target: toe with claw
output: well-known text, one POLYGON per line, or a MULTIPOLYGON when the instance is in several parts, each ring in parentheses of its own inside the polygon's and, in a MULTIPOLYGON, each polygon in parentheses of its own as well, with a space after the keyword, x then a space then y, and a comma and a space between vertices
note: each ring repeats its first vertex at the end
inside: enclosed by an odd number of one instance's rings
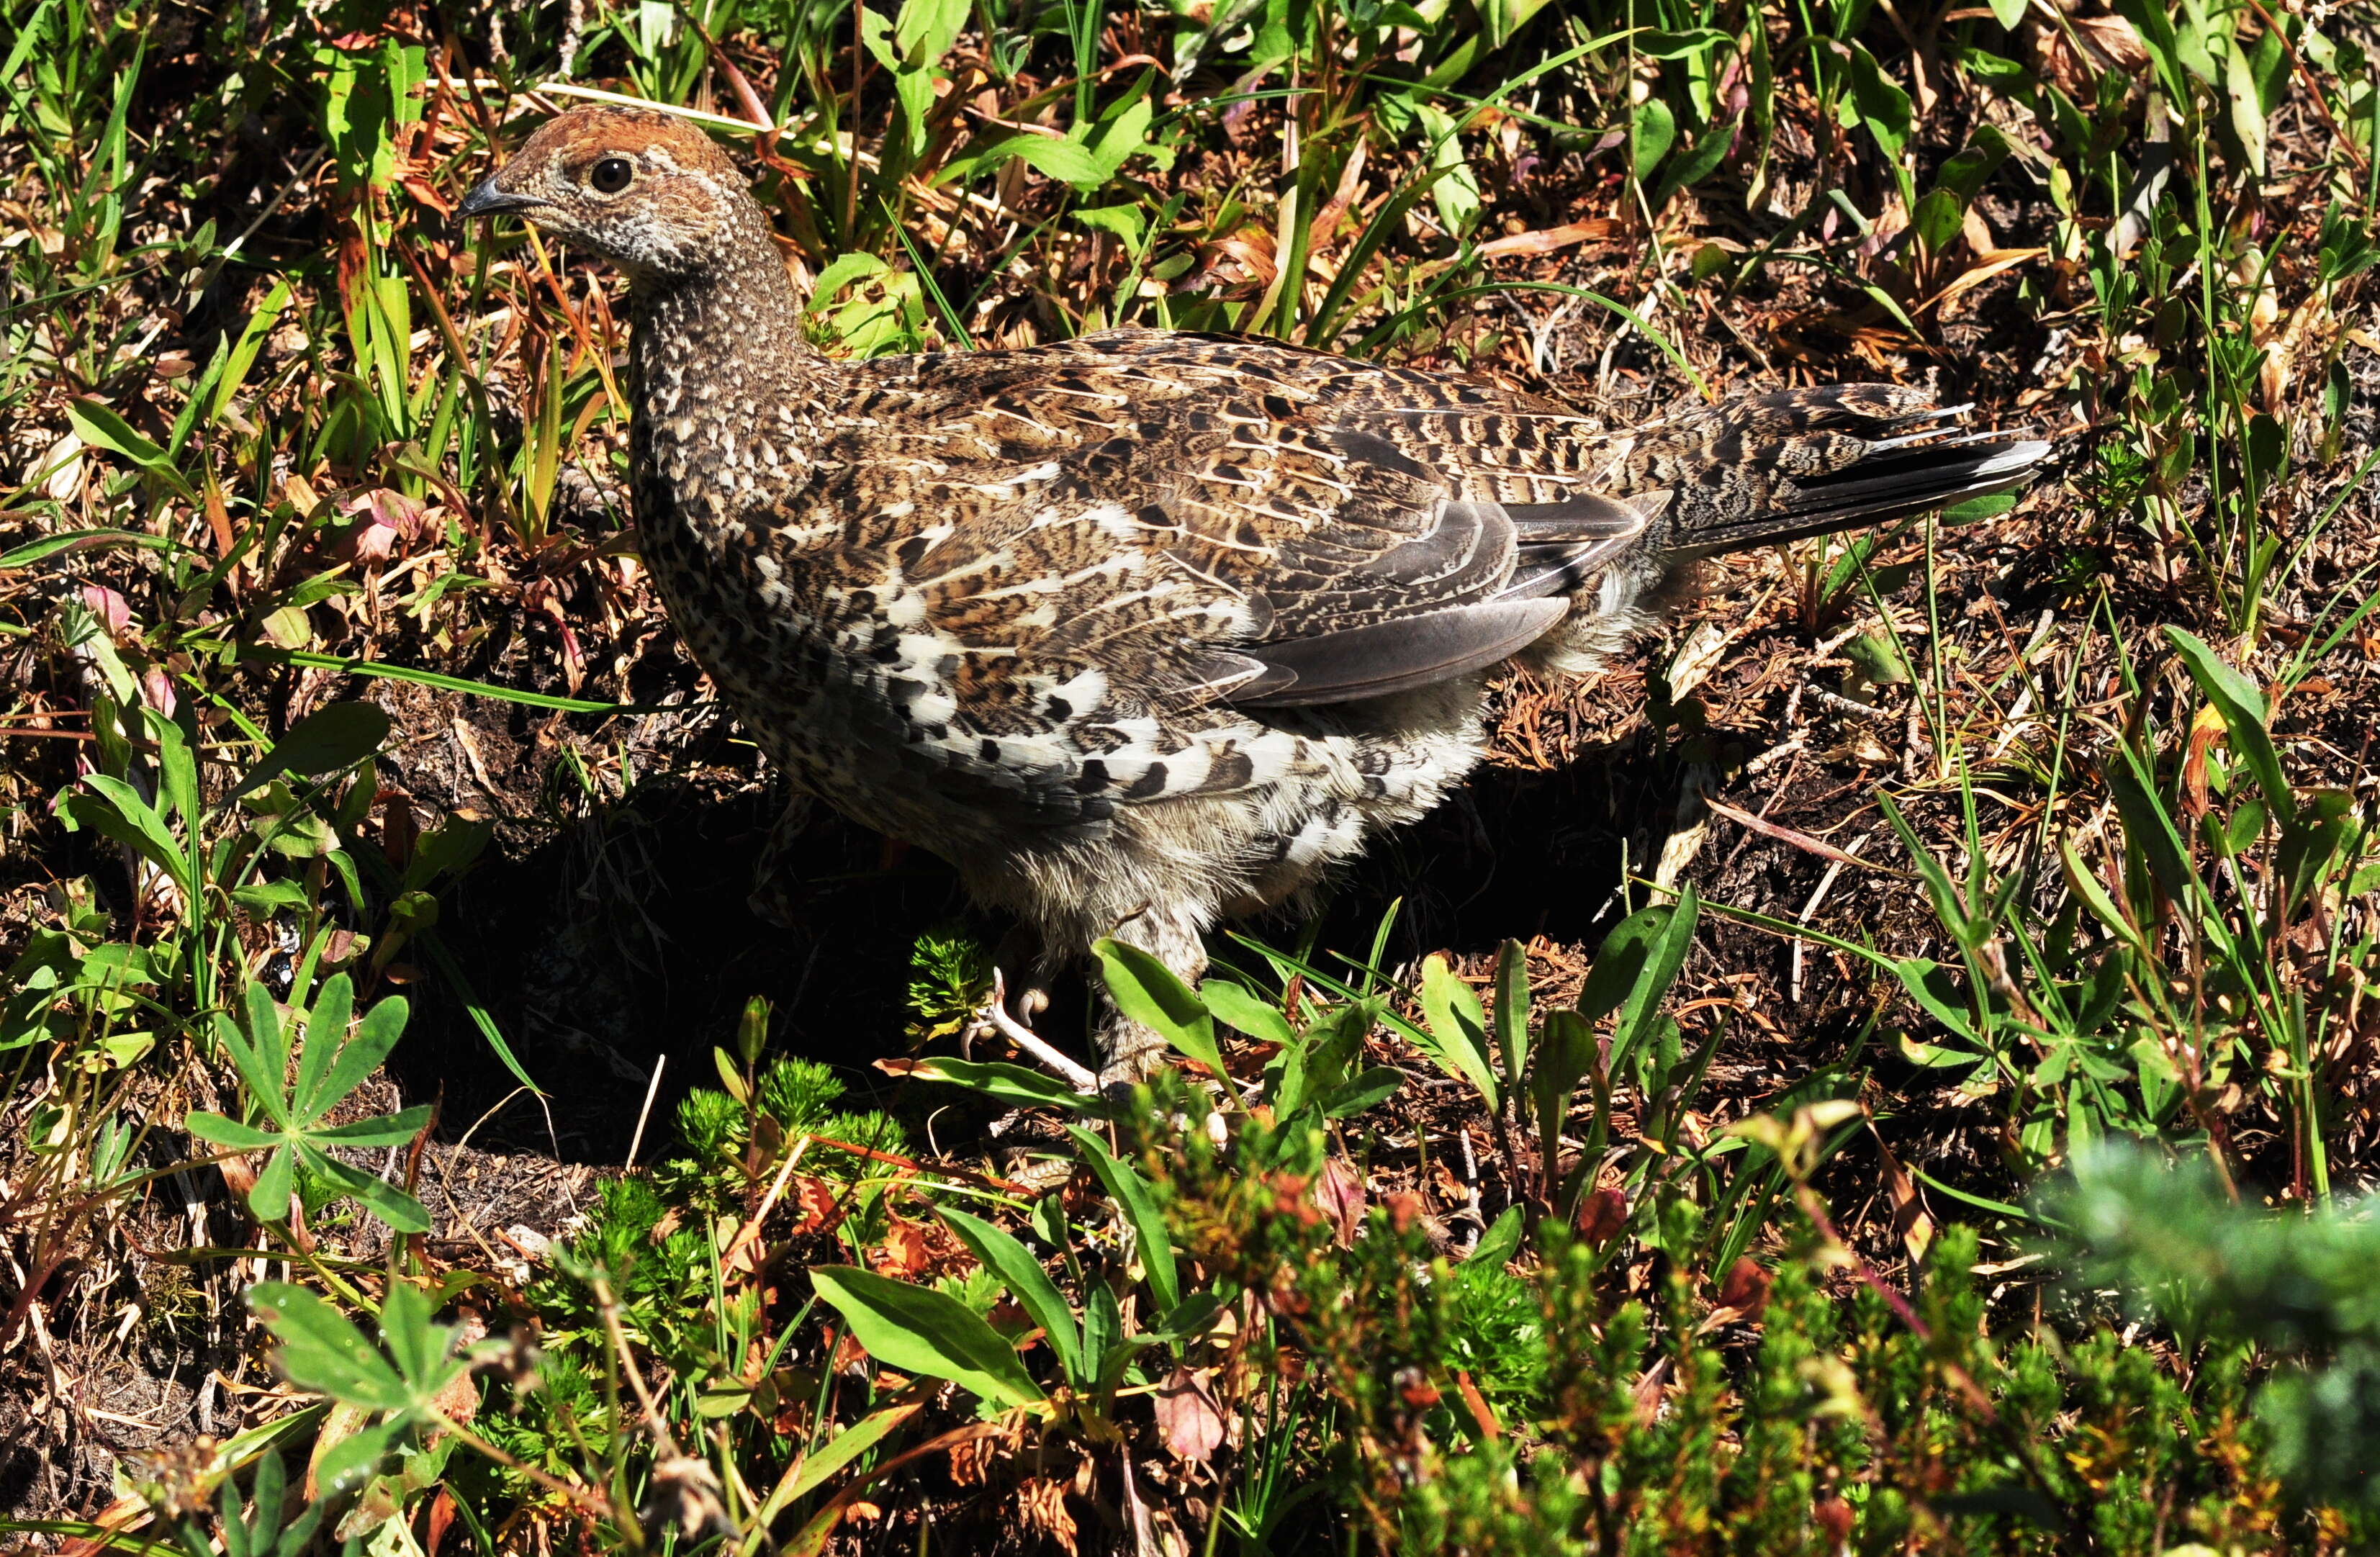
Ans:
MULTIPOLYGON (((1056 1074, 1078 1092, 1091 1095, 1099 1090, 1099 1078, 1094 1073, 1042 1039, 1009 1010, 1004 975, 995 967, 990 999, 981 1016, 983 1020, 1045 1068, 1056 1074)), ((1038 989, 1027 989, 1019 999, 1028 1017, 1046 1005, 1047 998, 1038 989)), ((971 1028, 967 1036, 970 1040, 976 1029, 971 1028)))

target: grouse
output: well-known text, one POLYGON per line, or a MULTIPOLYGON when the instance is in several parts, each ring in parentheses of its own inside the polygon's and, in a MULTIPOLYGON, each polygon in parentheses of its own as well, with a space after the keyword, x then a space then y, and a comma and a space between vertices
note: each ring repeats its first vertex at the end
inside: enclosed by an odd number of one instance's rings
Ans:
MULTIPOLYGON (((1135 943, 1195 985, 1210 925, 1289 901, 1378 834, 1428 812, 1480 761, 1486 683, 1509 663, 1582 674, 1652 623, 1662 582, 1689 559, 1906 516, 2021 481, 2048 448, 2041 440, 1958 430, 1957 413, 1908 388, 1868 383, 1751 394, 1612 432, 1564 404, 1458 375, 1378 365, 1254 337, 1120 328, 1029 348, 837 361, 804 339, 804 303, 735 162, 698 128, 656 110, 598 106, 555 116, 458 207, 463 218, 512 213, 625 271, 631 290, 633 498, 643 558, 686 644, 799 793, 949 860, 979 903, 1012 911, 1039 937, 1041 974, 1079 963, 1101 936, 1135 943)), ((1147 1068, 1153 1038, 1118 1017, 1103 1033, 1109 1080, 1147 1068)))

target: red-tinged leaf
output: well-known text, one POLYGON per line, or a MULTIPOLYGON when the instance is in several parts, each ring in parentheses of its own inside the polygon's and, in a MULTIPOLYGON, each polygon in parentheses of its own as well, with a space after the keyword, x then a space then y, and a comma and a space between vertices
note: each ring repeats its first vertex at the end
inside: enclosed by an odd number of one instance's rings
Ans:
POLYGON ((1208 1370, 1194 1371, 1179 1365, 1152 1398, 1159 1434, 1170 1453, 1185 1463, 1203 1464, 1223 1444, 1227 1424, 1225 1415, 1207 1384, 1208 1370))

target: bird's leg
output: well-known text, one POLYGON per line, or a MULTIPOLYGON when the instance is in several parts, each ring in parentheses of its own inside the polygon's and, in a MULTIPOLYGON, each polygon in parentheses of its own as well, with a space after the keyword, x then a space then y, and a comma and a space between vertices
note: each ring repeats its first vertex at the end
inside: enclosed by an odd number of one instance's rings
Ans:
MULTIPOLYGON (((1076 1091, 1087 1094, 1099 1090, 1100 1077, 1040 1038, 1008 1010, 1005 975, 996 967, 993 972, 993 990, 984 1015, 991 1026, 1029 1056, 1067 1081, 1076 1091)), ((1038 989, 1029 988, 1020 993, 1019 1004, 1028 1017, 1047 1004, 1046 995, 1038 989)))
MULTIPOLYGON (((1102 996, 1107 1014, 1098 1038, 1102 1063, 1099 1079, 1102 1091, 1122 1092, 1152 1075, 1161 1064, 1168 1046, 1158 1033, 1126 1017, 1102 996)), ((1121 923, 1112 933, 1115 938, 1149 953, 1189 987, 1196 989, 1208 967, 1204 943, 1196 925, 1152 907, 1121 923)))
POLYGON ((768 834, 756 862, 747 905, 757 917, 776 928, 789 930, 800 928, 800 915, 788 887, 795 875, 789 867, 793 847, 810 820, 812 801, 808 794, 795 792, 768 834))

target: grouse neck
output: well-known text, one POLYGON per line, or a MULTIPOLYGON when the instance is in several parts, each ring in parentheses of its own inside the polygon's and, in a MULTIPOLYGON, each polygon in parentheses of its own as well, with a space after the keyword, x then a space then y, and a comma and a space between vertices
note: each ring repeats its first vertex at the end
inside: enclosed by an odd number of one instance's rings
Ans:
POLYGON ((808 471, 808 407, 816 404, 831 363, 802 339, 800 301, 782 259, 763 231, 735 235, 710 266, 691 275, 641 278, 631 289, 632 346, 638 404, 656 462, 679 481, 706 476, 729 489, 759 495, 759 489, 789 485, 808 471))

